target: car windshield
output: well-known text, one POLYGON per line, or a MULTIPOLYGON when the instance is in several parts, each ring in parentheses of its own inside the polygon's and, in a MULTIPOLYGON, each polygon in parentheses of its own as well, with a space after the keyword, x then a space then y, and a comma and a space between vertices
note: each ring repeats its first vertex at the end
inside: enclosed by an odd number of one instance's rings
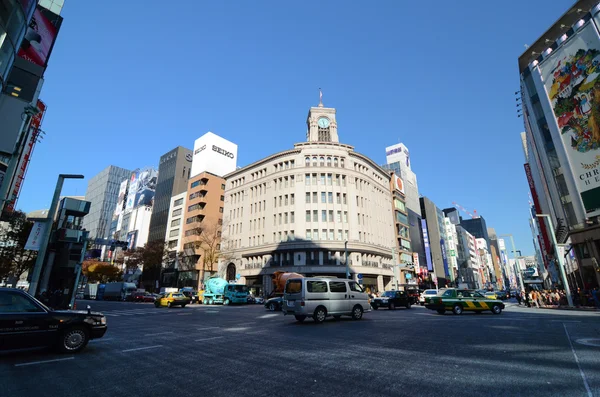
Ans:
POLYGON ((437 293, 437 291, 433 290, 432 290, 425 291, 425 294, 428 295, 436 295, 437 293))
POLYGON ((185 296, 184 295, 180 293, 174 293, 173 292, 172 297, 176 298, 180 298, 185 296))
POLYGON ((244 285, 234 285, 232 289, 236 292, 246 292, 248 291, 248 287, 244 285))
POLYGON ((394 297, 396 295, 395 291, 387 291, 382 294, 382 297, 394 297))

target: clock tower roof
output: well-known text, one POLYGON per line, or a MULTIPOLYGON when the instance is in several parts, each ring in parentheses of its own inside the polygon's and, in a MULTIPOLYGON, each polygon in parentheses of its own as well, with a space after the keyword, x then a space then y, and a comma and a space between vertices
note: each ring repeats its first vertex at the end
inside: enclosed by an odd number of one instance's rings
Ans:
POLYGON ((322 99, 317 107, 311 107, 308 113, 307 122, 307 142, 334 142, 339 143, 338 133, 337 132, 336 109, 334 108, 323 107, 322 99))

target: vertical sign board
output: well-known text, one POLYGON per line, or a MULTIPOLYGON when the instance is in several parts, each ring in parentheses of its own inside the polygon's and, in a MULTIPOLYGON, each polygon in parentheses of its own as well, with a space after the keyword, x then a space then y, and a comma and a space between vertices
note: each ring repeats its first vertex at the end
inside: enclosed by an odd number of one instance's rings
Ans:
POLYGON ((421 222, 423 238, 424 245, 425 249, 425 253, 427 266, 428 271, 433 271, 433 266, 431 258, 431 254, 428 235, 427 224, 426 219, 422 219, 421 222))
POLYGON ((597 67, 600 62, 600 39, 594 23, 590 21, 573 36, 555 50, 538 65, 554 115, 554 122, 548 117, 548 127, 562 142, 581 201, 588 217, 600 215, 600 74, 597 67))
POLYGON ((443 238, 441 240, 440 238, 440 243, 442 256, 445 275, 445 276, 449 276, 450 275, 448 267, 447 255, 446 251, 445 242, 443 238))
POLYGON ((48 222, 40 222, 36 221, 33 226, 25 246, 25 250, 39 251, 41 244, 42 237, 47 227, 48 222))

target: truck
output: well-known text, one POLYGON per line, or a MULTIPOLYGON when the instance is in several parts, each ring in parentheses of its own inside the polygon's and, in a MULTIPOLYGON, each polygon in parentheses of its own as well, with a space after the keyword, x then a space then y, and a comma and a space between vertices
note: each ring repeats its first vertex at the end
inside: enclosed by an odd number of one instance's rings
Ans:
POLYGON ((272 278, 274 289, 269 295, 267 299, 264 304, 265 308, 271 311, 278 311, 282 310, 282 304, 283 296, 285 285, 288 279, 293 278, 303 278, 304 276, 298 273, 290 272, 284 272, 278 271, 273 274, 272 278))
POLYGON ((84 288, 83 295, 84 299, 90 300, 94 300, 97 299, 98 288, 99 284, 88 284, 90 283, 86 284, 84 288))
POLYGON ((133 283, 123 282, 113 282, 105 284, 103 300, 110 300, 125 301, 127 297, 137 290, 137 286, 133 283))
POLYGON ((205 287, 203 295, 203 304, 209 305, 216 304, 220 304, 227 305, 237 303, 247 303, 249 293, 247 285, 233 284, 229 283, 224 279, 217 276, 212 276, 205 283, 205 287))

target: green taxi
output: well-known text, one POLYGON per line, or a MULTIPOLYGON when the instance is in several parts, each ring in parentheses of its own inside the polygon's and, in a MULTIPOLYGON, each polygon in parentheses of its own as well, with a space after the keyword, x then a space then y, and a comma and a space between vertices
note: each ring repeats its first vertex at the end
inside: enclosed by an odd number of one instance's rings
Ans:
POLYGON ((480 313, 489 309, 494 314, 501 314, 505 306, 501 300, 488 298, 476 291, 451 288, 449 288, 433 297, 428 297, 426 301, 425 307, 431 310, 436 310, 439 314, 443 314, 447 311, 451 311, 458 315, 463 313, 463 311, 471 311, 476 313, 480 313))

